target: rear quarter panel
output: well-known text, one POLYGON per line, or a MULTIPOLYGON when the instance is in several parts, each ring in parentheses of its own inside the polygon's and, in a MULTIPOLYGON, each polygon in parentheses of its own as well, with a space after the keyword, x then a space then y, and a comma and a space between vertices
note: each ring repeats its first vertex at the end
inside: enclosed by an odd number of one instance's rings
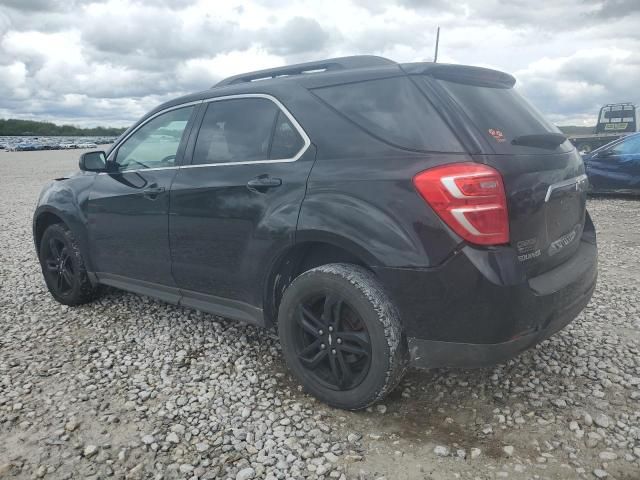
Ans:
POLYGON ((472 161, 468 154, 420 153, 395 147, 370 135, 303 88, 299 87, 288 92, 291 102, 286 104, 302 125, 317 148, 316 161, 310 173, 297 227, 296 241, 324 241, 341 247, 360 258, 370 266, 427 267, 439 264, 460 244, 460 238, 449 230, 415 190, 411 179, 420 171, 446 163, 472 161))
POLYGON ((433 166, 454 161, 469 161, 466 155, 431 154, 411 155, 402 154, 345 158, 341 157, 321 158, 320 149, 310 176, 298 223, 296 241, 321 240, 335 244, 349 251, 371 266, 404 267, 428 267, 440 264, 460 244, 460 239, 448 229, 415 190, 412 180, 416 173, 433 166))

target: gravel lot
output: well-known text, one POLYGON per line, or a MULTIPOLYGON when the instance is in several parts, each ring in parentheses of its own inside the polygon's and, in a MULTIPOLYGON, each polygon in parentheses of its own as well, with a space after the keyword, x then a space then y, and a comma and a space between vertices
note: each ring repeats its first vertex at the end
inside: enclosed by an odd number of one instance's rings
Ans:
POLYGON ((366 412, 350 413, 328 408, 302 393, 285 371, 277 341, 271 333, 111 289, 96 303, 71 309, 58 304, 46 293, 31 239, 31 217, 38 190, 46 180, 74 169, 79 152, 0 153, 0 314, 0 478, 219 478, 236 480, 286 478, 431 479, 543 479, 598 478, 640 480, 640 201, 595 198, 588 203, 599 233, 600 275, 595 297, 577 321, 556 336, 514 360, 491 369, 412 371, 389 399, 366 412))

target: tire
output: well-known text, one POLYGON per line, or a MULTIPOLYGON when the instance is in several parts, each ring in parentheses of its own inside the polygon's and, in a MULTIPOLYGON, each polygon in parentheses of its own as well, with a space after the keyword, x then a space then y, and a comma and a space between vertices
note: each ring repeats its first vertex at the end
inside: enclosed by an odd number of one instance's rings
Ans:
POLYGON ((72 306, 87 303, 96 297, 97 289, 90 283, 84 261, 78 243, 73 234, 64 224, 58 223, 49 226, 44 232, 40 242, 39 257, 40 263, 47 288, 56 301, 63 304, 72 306))
POLYGON ((308 393, 334 407, 350 410, 362 409, 382 399, 398 385, 406 369, 408 356, 407 345, 397 310, 371 272, 359 266, 337 263, 320 266, 298 276, 285 291, 279 308, 278 329, 285 360, 289 368, 308 393))

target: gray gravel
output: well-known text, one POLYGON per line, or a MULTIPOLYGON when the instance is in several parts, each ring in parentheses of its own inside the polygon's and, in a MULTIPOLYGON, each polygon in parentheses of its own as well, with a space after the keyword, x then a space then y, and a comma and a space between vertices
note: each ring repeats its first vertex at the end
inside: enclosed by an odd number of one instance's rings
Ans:
POLYGON ((71 309, 58 304, 46 293, 31 241, 31 215, 37 193, 44 181, 73 169, 78 152, 0 153, 0 318, 0 478, 218 478, 236 480, 285 478, 432 479, 455 478, 602 478, 639 479, 640 470, 640 201, 595 198, 589 205, 599 232, 601 278, 592 302, 575 323, 534 350, 495 368, 470 371, 458 370, 412 371, 386 401, 365 412, 351 413, 330 409, 301 393, 284 368, 277 340, 269 332, 111 289, 96 303, 71 309))

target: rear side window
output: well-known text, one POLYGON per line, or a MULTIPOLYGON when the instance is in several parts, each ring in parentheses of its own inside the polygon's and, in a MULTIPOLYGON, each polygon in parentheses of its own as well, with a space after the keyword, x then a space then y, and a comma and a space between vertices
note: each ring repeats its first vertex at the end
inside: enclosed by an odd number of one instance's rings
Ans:
MULTIPOLYGON (((473 123, 483 134, 496 153, 542 153, 541 148, 510 144, 513 139, 523 136, 550 133, 562 133, 559 129, 546 120, 535 108, 512 88, 481 86, 442 80, 436 80, 463 110, 473 123)), ((555 151, 569 151, 572 147, 569 142, 564 142, 555 151)))
POLYGON ((291 122, 283 112, 279 111, 275 126, 269 159, 287 159, 292 158, 300 151, 304 144, 303 139, 291 122))
POLYGON ((304 147, 304 141, 289 119, 273 101, 263 98, 242 98, 212 102, 208 104, 197 138, 192 164, 209 164, 254 161, 272 159, 291 159, 304 147))
POLYGON ((193 160, 193 164, 205 164, 250 161, 267 159, 272 130, 279 110, 277 106, 269 100, 262 98, 244 98, 213 102, 209 103, 197 138, 193 160))
POLYGON ((406 77, 394 77, 318 88, 313 91, 317 96, 368 133, 386 142, 402 148, 421 151, 462 152, 463 148, 431 104, 411 81, 406 77))

